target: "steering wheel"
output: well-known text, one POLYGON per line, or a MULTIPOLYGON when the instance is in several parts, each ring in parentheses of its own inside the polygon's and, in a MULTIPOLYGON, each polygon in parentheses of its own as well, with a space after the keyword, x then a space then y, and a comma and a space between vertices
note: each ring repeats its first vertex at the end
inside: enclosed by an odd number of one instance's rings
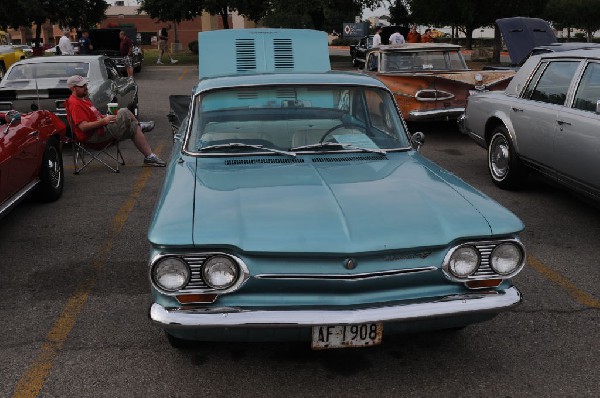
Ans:
POLYGON ((365 131, 365 127, 357 123, 352 122, 348 122, 346 123, 341 123, 331 128, 325 132, 319 141, 319 143, 320 143, 324 142, 326 137, 335 131, 339 129, 344 127, 346 128, 353 127, 357 127, 365 131))

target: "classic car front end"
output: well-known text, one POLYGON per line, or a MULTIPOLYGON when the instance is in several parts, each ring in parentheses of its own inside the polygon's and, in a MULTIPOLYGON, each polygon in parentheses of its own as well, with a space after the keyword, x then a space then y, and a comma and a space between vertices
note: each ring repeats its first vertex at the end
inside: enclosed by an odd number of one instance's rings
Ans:
POLYGON ((152 246, 148 270, 153 299, 149 314, 151 320, 163 328, 172 344, 179 347, 189 340, 231 340, 250 341, 305 340, 315 349, 378 345, 384 335, 408 331, 457 328, 489 319, 521 302, 521 295, 511 280, 525 264, 525 250, 518 236, 524 225, 509 211, 418 153, 419 135, 409 136, 390 91, 380 82, 367 76, 330 71, 325 34, 312 31, 258 29, 199 33, 199 45, 207 51, 216 46, 224 53, 222 66, 200 60, 201 79, 192 96, 190 110, 176 137, 163 188, 147 235, 152 246))
POLYGON ((461 46, 438 43, 428 43, 418 44, 408 43, 395 46, 382 46, 369 52, 367 56, 365 72, 383 82, 393 92, 405 120, 414 122, 421 121, 449 120, 458 118, 464 111, 469 94, 474 91, 504 90, 516 72, 511 70, 499 71, 479 71, 469 70, 460 50, 461 46))

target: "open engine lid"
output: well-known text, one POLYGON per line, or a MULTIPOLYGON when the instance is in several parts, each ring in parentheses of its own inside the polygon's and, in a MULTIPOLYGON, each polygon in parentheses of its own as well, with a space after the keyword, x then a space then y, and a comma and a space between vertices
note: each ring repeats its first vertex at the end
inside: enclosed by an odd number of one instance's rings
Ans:
POLYGON ((234 29, 203 32, 198 34, 199 60, 199 78, 246 74, 289 72, 323 72, 331 70, 328 47, 327 36, 325 32, 301 29, 234 29))
POLYGON ((534 47, 555 43, 558 41, 552 29, 547 21, 538 18, 516 17, 495 20, 500 30, 512 61, 513 65, 520 65, 530 53, 534 47))

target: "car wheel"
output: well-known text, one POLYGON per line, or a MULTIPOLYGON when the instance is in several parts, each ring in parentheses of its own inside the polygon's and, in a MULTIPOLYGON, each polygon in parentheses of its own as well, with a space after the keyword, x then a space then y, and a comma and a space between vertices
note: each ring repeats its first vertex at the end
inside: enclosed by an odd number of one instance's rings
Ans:
POLYGON ((36 195, 38 199, 46 202, 50 202, 58 199, 62 194, 64 183, 64 172, 62 156, 59 144, 56 138, 51 138, 48 142, 45 149, 40 172, 40 181, 36 190, 36 195))
POLYGON ((165 331, 166 336, 171 347, 178 349, 187 349, 192 348, 197 345, 197 342, 189 340, 182 339, 174 336, 165 331))
POLYGON ((6 72, 6 69, 4 63, 0 63, 0 81, 3 78, 6 72))
POLYGON ((527 170, 518 157, 505 125, 495 127, 488 145, 488 169, 493 182, 499 187, 503 189, 517 189, 523 186, 527 176, 527 170))

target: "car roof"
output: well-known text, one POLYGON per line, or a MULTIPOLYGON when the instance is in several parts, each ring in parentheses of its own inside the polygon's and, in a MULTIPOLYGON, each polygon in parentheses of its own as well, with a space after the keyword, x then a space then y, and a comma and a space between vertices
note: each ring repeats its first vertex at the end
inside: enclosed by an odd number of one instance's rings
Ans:
POLYGON ((460 45, 457 45, 445 43, 402 43, 404 44, 392 45, 382 45, 372 49, 375 50, 386 51, 390 52, 413 51, 424 51, 447 50, 458 50, 462 48, 460 45))
POLYGON ((248 87, 270 85, 301 85, 305 86, 312 85, 332 85, 365 86, 378 87, 386 89, 385 84, 370 76, 353 72, 329 71, 318 73, 273 73, 257 74, 253 75, 251 79, 244 75, 237 75, 223 76, 201 79, 195 90, 195 94, 222 88, 231 88, 248 87))
POLYGON ((64 56, 48 56, 27 58, 22 60, 18 61, 19 64, 32 64, 37 63, 60 62, 88 62, 95 59, 99 61, 107 57, 103 55, 74 55, 64 56))

